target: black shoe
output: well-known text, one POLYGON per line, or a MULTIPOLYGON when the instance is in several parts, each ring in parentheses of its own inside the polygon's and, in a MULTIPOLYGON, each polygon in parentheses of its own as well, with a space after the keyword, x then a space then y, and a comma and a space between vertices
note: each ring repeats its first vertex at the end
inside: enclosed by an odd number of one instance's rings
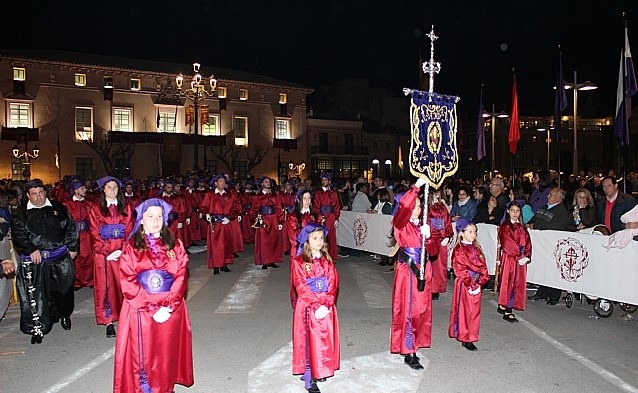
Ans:
POLYGON ((268 265, 267 264, 263 264, 265 265, 262 265, 261 269, 263 270, 267 270, 268 269, 268 265))
POLYGON ((557 300, 547 300, 547 304, 550 305, 556 305, 560 302, 557 300))
POLYGON ((112 338, 116 337, 116 331, 113 324, 108 324, 106 327, 106 337, 108 338, 112 338))
POLYGON ((62 317, 61 320, 61 325, 64 330, 71 330, 71 321, 70 317, 62 317))
POLYGON ((377 265, 380 266, 389 266, 389 263, 385 261, 380 261, 382 262, 378 262, 377 265))
POLYGON ((410 368, 417 370, 420 370, 424 368, 420 363, 419 360, 420 360, 416 354, 409 354, 404 356, 404 361, 410 368))
POLYGON ((500 305, 497 307, 497 311, 498 313, 504 315, 513 313, 511 308, 505 308, 500 305))
POLYGON ((220 274, 220 270, 221 269, 217 268, 212 269, 214 270, 213 274, 216 275, 220 274))
POLYGON ((309 393, 321 393, 320 390, 317 385, 316 381, 314 381, 311 383, 311 387, 308 390, 309 393))
POLYGON ((432 300, 438 300, 439 298, 439 293, 432 293, 432 300))
POLYGON ((464 342, 463 341, 462 346, 468 350, 472 351, 476 351, 479 349, 471 342, 464 342))
POLYGON ((511 313, 507 313, 503 315, 503 319, 511 323, 519 322, 515 316, 515 315, 511 313))
POLYGON ((225 266, 220 269, 218 269, 224 272, 231 272, 231 270, 226 266, 225 266))
POLYGON ((236 253, 234 253, 233 256, 235 258, 239 258, 239 255, 236 253))
POLYGON ((32 335, 31 340, 31 344, 41 344, 42 342, 42 338, 44 337, 37 335, 32 335))
POLYGON ((284 254, 286 256, 290 255, 289 251, 285 251, 284 254))
POLYGON ((279 268, 279 266, 273 263, 268 265, 270 266, 268 267, 275 268, 279 268))

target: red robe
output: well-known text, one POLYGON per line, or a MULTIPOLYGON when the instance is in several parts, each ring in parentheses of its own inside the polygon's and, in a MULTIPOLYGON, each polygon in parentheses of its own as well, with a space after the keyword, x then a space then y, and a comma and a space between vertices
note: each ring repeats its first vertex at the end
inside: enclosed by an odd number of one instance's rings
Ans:
POLYGON ((240 212, 239 203, 236 196, 228 191, 221 194, 215 191, 211 191, 206 196, 201 206, 203 213, 211 215, 211 223, 207 223, 209 229, 207 235, 207 259, 209 268, 220 268, 233 263, 235 250, 233 246, 232 238, 236 235, 230 225, 230 222, 235 222, 240 212), (229 224, 223 224, 221 221, 224 216, 230 220, 229 224))
POLYGON ((92 203, 86 200, 78 201, 71 199, 64 203, 69 213, 76 223, 76 227, 79 235, 79 251, 77 256, 74 260, 75 273, 74 288, 78 289, 82 287, 91 287, 94 285, 93 280, 93 259, 91 241, 91 237, 89 231, 89 216, 92 203))
POLYGON ((489 275, 484 256, 481 249, 471 244, 467 244, 460 242, 455 247, 452 254, 452 264, 456 278, 455 279, 452 303, 448 333, 450 338, 455 338, 459 341, 464 342, 476 342, 479 338, 480 322, 481 300, 481 292, 475 295, 469 295, 468 290, 477 284, 482 287, 489 279, 489 275))
POLYGON ((335 222, 340 218, 340 209, 339 196, 335 191, 330 189, 326 191, 321 188, 315 192, 313 199, 313 212, 320 220, 322 216, 325 220, 324 226, 328 229, 327 239, 330 257, 335 261, 338 259, 338 249, 336 233, 335 222), (332 212, 328 212, 328 210, 332 210, 332 212), (322 214, 322 207, 324 211, 322 214))
POLYGON ((132 212, 134 212, 137 207, 141 202, 141 200, 140 196, 134 193, 133 194, 129 196, 125 193, 124 196, 125 203, 129 206, 132 212))
POLYGON ((185 227, 186 223, 185 222, 189 215, 188 207, 185 200, 180 194, 176 194, 167 195, 163 194, 158 197, 171 205, 172 209, 170 213, 170 220, 169 229, 175 238, 181 240, 184 245, 189 245, 187 230, 185 227))
POLYGON ((292 260, 291 275, 290 281, 294 284, 295 289, 298 294, 298 300, 293 314, 292 329, 293 352, 292 359, 292 374, 303 374, 306 370, 306 360, 309 359, 311 375, 314 380, 334 376, 334 371, 340 369, 340 349, 338 319, 336 304, 338 294, 339 282, 338 274, 334 264, 323 257, 314 259, 310 263, 305 262, 301 254, 292 260), (306 279, 326 276, 328 284, 327 292, 314 292, 309 288, 306 279), (317 320, 314 313, 321 304, 331 310, 323 319, 317 320))
MULTIPOLYGON (((291 245, 290 257, 291 261, 297 254, 297 237, 302 228, 310 222, 316 221, 311 212, 301 214, 301 222, 300 226, 299 223, 296 212, 293 213, 288 215, 287 220, 283 227, 287 229, 288 240, 291 245)), ((297 300, 297 295, 294 287, 294 283, 290 280, 290 296, 293 309, 294 308, 297 300)), ((292 265, 290 267, 292 271, 292 265)))
MULTIPOLYGON (((419 292, 417 286, 417 278, 407 264, 402 262, 398 256, 393 288, 391 336, 390 353, 409 354, 415 353, 420 348, 429 348, 431 344, 432 330, 432 306, 431 283, 432 272, 431 263, 426 263, 425 270, 425 279, 426 283, 424 292, 419 292), (410 331, 413 335, 412 344, 410 348, 408 338, 410 331)), ((419 188, 413 187, 400 199, 400 207, 393 218, 394 236, 400 248, 421 248, 422 244, 420 225, 409 221, 418 196, 419 188)), ((430 238, 426 242, 427 251, 437 247, 437 243, 430 238)))
POLYGON ((447 268, 448 250, 447 246, 443 246, 439 243, 445 238, 451 239, 454 235, 451 218, 445 204, 438 202, 428 206, 428 223, 431 228, 431 238, 437 242, 438 246, 438 258, 432 264, 432 293, 441 293, 446 292, 447 280, 447 268))
POLYGON ((255 241, 254 256, 256 265, 266 265, 283 261, 283 255, 281 236, 281 231, 277 230, 279 225, 284 223, 284 215, 278 195, 273 193, 269 193, 265 194, 262 192, 253 197, 252 205, 249 214, 251 225, 257 219, 257 215, 263 207, 268 207, 274 214, 262 214, 262 219, 266 227, 255 229, 255 241))
MULTIPOLYGON (((295 200, 295 192, 284 192, 279 193, 282 205, 281 206, 285 211, 285 216, 288 217, 294 212, 295 200)), ((290 238, 288 232, 288 225, 284 225, 282 229, 282 247, 284 252, 290 252, 292 247, 296 242, 291 243, 290 238)))
POLYGON ((501 274, 498 304, 506 308, 512 308, 521 311, 525 309, 526 299, 526 283, 527 265, 519 265, 518 260, 524 257, 531 258, 532 248, 530 236, 525 226, 518 223, 513 224, 505 222, 499 227, 499 238, 502 251, 501 254, 501 274))
MULTIPOLYGON (((235 252, 244 252, 244 244, 241 232, 240 222, 235 219, 228 224, 231 230, 231 238, 233 250, 235 252)), ((235 210, 236 216, 240 216, 241 208, 239 204, 238 193, 235 187, 228 187, 227 192, 234 196, 236 205, 235 210)))
POLYGON ((118 261, 107 261, 106 257, 116 250, 121 250, 130 235, 133 225, 132 213, 130 207, 126 206, 126 217, 120 215, 117 210, 117 206, 113 205, 109 207, 110 216, 103 217, 99 202, 92 205, 89 217, 91 242, 93 250, 94 272, 94 299, 95 315, 97 324, 106 325, 118 320, 123 298, 120 286, 118 261), (102 239, 100 235, 100 227, 107 224, 123 224, 125 228, 124 237, 119 239, 102 239))
POLYGON ((121 311, 115 347, 114 393, 141 393, 139 379, 140 367, 139 346, 143 344, 144 366, 149 384, 154 393, 172 393, 175 383, 191 387, 193 383, 192 336, 190 322, 184 298, 188 260, 182 243, 178 240, 173 251, 168 251, 162 246, 158 246, 158 258, 150 249, 136 250, 132 240, 125 245, 119 261, 122 292, 125 298, 121 311), (138 283, 137 274, 152 269, 164 270, 173 275, 174 280, 168 292, 150 294, 138 283), (161 324, 154 321, 152 317, 160 306, 168 307, 173 310, 169 319, 161 324))
POLYGON ((181 193, 188 202, 190 209, 190 224, 187 225, 187 229, 191 242, 200 241, 202 240, 201 232, 202 232, 200 227, 201 223, 199 217, 200 211, 199 207, 203 201, 198 198, 198 192, 194 189, 186 188, 181 191, 181 193))
POLYGON ((193 199, 196 200, 198 208, 198 225, 200 232, 200 239, 202 240, 207 238, 207 233, 209 230, 209 225, 205 218, 205 213, 204 215, 200 207, 204 200, 206 195, 211 191, 203 188, 202 189, 198 188, 193 193, 193 199))
POLYGON ((240 224, 243 242, 247 244, 254 243, 254 239, 255 231, 250 220, 248 215, 252 205, 252 200, 255 194, 251 191, 246 191, 238 195, 239 201, 241 207, 242 213, 242 220, 240 224))

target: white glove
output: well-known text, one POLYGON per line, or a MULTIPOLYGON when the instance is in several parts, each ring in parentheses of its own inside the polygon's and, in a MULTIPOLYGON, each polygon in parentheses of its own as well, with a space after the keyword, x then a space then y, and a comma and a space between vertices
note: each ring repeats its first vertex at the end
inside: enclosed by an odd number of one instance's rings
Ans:
POLYGON ((201 219, 203 216, 204 215, 200 212, 198 217, 201 219))
POLYGON ((178 223, 178 229, 184 228, 183 227, 183 223, 179 222, 181 223, 178 223))
POLYGON ((120 256, 122 253, 122 251, 120 250, 116 250, 114 251, 106 257, 106 260, 112 261, 116 261, 120 256))
POLYGON ((518 263, 519 265, 523 265, 527 264, 530 260, 530 258, 526 257, 524 257, 520 259, 519 258, 518 263))
POLYGON ((449 238, 445 238, 441 241, 440 245, 446 247, 449 243, 450 238, 449 240, 449 238))
POLYGON ((237 217, 237 222, 241 222, 242 218, 241 214, 240 216, 237 217))
MULTIPOLYGON (((211 216, 210 214, 206 214, 206 221, 211 222, 211 216)), ((201 214, 200 215, 201 217, 201 214)))
POLYGON ((281 231, 283 227, 283 225, 281 224, 278 225, 278 230, 281 231))
POLYGON ((335 220, 334 225, 334 226, 336 229, 339 225, 339 221, 337 220, 335 220))
POLYGON ((480 293, 481 291, 481 287, 477 285, 476 289, 473 290, 471 287, 468 289, 468 293, 471 295, 476 295, 480 293))
POLYGON ((431 229, 429 225, 427 224, 425 224, 420 227, 420 232, 423 237, 424 235, 426 239, 430 237, 431 235, 431 229))
POLYGON ((227 217, 224 217, 221 222, 222 222, 223 225, 227 225, 230 221, 227 217))
POLYGON ((190 225, 191 220, 189 219, 191 218, 187 218, 186 221, 186 225, 190 225))
POLYGON ((415 184, 416 187, 420 188, 424 185, 426 184, 426 180, 422 178, 418 178, 415 184))
POLYGON ((325 305, 321 305, 315 312, 315 316, 317 320, 320 320, 324 318, 330 311, 325 305))
POLYGON ((162 323, 166 322, 171 316, 171 309, 167 307, 162 306, 153 314, 153 318, 156 322, 161 324, 162 323))

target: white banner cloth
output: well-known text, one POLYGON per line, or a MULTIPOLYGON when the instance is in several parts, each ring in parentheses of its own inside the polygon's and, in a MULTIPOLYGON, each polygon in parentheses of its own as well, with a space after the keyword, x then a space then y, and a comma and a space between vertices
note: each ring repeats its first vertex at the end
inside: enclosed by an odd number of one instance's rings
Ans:
POLYGON ((361 213, 346 211, 340 213, 339 223, 337 230, 337 242, 339 246, 362 250, 373 253, 382 255, 393 256, 398 249, 397 245, 391 246, 392 215, 361 213))

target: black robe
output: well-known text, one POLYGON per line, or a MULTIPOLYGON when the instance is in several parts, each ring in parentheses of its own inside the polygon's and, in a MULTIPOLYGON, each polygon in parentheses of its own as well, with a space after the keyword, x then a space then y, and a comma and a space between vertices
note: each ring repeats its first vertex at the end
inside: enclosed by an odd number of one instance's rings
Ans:
POLYGON ((79 239, 74 220, 69 214, 65 206, 56 201, 51 201, 52 206, 48 206, 26 210, 26 205, 20 206, 14 213, 12 220, 12 238, 14 247, 19 256, 27 256, 36 250, 51 250, 66 245, 68 250, 66 254, 56 260, 39 264, 19 263, 16 270, 17 286, 20 301, 21 313, 20 329, 23 333, 33 335, 43 335, 48 333, 61 316, 70 316, 73 311, 73 298, 74 264, 68 252, 77 252, 79 248, 79 239), (29 286, 33 286, 33 293, 29 292, 29 286))

